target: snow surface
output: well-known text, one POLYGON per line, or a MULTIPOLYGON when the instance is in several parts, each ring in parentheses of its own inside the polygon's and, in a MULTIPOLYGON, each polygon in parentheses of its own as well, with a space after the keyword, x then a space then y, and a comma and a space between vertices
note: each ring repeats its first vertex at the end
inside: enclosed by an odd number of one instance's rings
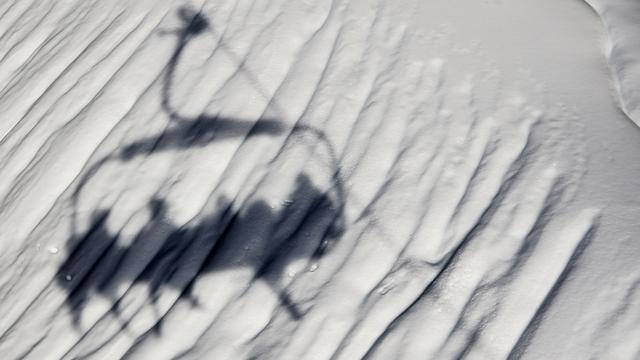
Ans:
POLYGON ((620 105, 623 110, 636 124, 640 125, 640 91, 637 84, 640 83, 640 50, 637 45, 640 41, 640 2, 632 0, 586 0, 601 17, 609 38, 607 46, 607 57, 616 89, 619 95, 620 105))
MULTIPOLYGON (((633 359, 640 356, 640 270, 637 265, 640 204, 638 193, 640 132, 616 107, 598 37, 605 32, 582 1, 383 1, 353 0, 193 1, 145 0, 19 1, 0 3, 0 323, 1 359, 321 359, 576 358, 633 359)), ((637 121, 637 53, 633 18, 640 15, 632 1, 599 1, 592 4, 602 16, 613 47, 608 58, 624 112, 637 121)))

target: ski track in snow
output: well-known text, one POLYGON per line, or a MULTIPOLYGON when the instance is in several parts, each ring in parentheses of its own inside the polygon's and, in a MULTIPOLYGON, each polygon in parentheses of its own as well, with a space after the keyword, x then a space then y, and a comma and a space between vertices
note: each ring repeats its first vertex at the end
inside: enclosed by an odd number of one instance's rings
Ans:
MULTIPOLYGON (((185 4, 168 1, 94 1, 10 2, 0 3, 0 156, 0 297, 0 353, 4 359, 110 358, 279 359, 505 358, 518 355, 535 332, 535 326, 598 226, 596 209, 568 209, 585 164, 558 156, 570 148, 545 103, 501 89, 492 95, 476 89, 496 78, 460 78, 448 66, 447 56, 416 60, 407 54, 412 34, 385 15, 393 6, 360 1, 222 1, 185 4)), ((616 332, 633 326, 627 319, 618 321, 614 314, 635 309, 613 308, 601 328, 616 332)), ((621 285, 637 301, 637 279, 621 285)))

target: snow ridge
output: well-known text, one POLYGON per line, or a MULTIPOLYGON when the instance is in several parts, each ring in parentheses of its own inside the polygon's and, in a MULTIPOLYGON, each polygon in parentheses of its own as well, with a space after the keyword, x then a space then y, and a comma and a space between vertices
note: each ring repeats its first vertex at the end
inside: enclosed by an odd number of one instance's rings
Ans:
POLYGON ((636 46, 640 41, 640 29, 638 25, 640 21, 640 3, 632 0, 584 0, 599 14, 608 36, 607 59, 612 75, 614 84, 619 98, 620 107, 624 112, 636 125, 640 125, 640 90, 637 86, 640 82, 640 53, 636 46))

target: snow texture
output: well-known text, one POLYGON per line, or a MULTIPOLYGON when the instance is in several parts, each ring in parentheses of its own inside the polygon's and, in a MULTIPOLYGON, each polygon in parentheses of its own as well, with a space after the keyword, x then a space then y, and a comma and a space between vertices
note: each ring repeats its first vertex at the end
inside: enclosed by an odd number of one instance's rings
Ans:
MULTIPOLYGON (((0 3, 0 274, 0 352, 2 359, 448 359, 452 358, 497 359, 521 356, 581 254, 598 232, 601 210, 574 204, 587 167, 580 145, 567 137, 566 112, 533 90, 501 78, 498 70, 487 66, 483 72, 466 72, 459 61, 476 55, 450 47, 442 33, 416 34, 394 14, 396 2, 346 1, 128 1, 124 0, 50 1, 21 0, 0 3), (433 56, 424 59, 413 52, 416 38, 431 44, 433 56)), ((595 357, 623 359, 638 356, 639 279, 632 274, 618 282, 609 309, 595 311, 600 328, 587 330, 594 341, 584 345, 595 357)), ((633 116, 637 101, 621 74, 618 79, 628 113, 633 116)))
POLYGON ((585 0, 601 17, 608 36, 607 51, 607 58, 618 95, 621 108, 636 125, 640 125, 640 91, 637 86, 640 82, 640 50, 637 45, 640 41, 640 2, 632 0, 585 0))

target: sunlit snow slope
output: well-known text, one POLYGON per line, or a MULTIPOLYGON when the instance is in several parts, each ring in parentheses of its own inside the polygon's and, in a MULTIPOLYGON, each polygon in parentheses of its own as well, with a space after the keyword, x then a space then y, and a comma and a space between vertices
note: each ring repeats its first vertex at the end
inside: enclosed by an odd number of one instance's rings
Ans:
MULTIPOLYGON (((0 359, 360 359, 514 358, 524 353, 542 318, 578 258, 599 229, 601 209, 574 204, 588 168, 579 129, 566 127, 568 111, 539 92, 535 84, 502 77, 489 60, 481 72, 464 70, 464 59, 480 62, 476 54, 447 42, 445 32, 420 33, 397 17, 397 3, 364 0, 304 1, 295 0, 249 1, 18 0, 0 4, 0 359), (415 41, 430 43, 432 56, 416 56, 415 41)), ((629 320, 610 322, 614 330, 603 333, 628 345, 616 349, 622 358, 634 356, 639 348, 629 320)), ((616 297, 605 316, 629 310, 616 297)), ((637 298, 637 285, 628 285, 628 296, 637 298)))
POLYGON ((636 124, 640 126, 640 90, 638 86, 640 82, 640 37, 640 2, 632 0, 585 0, 601 17, 608 36, 607 51, 607 57, 616 89, 619 95, 620 106, 623 110, 636 124))

